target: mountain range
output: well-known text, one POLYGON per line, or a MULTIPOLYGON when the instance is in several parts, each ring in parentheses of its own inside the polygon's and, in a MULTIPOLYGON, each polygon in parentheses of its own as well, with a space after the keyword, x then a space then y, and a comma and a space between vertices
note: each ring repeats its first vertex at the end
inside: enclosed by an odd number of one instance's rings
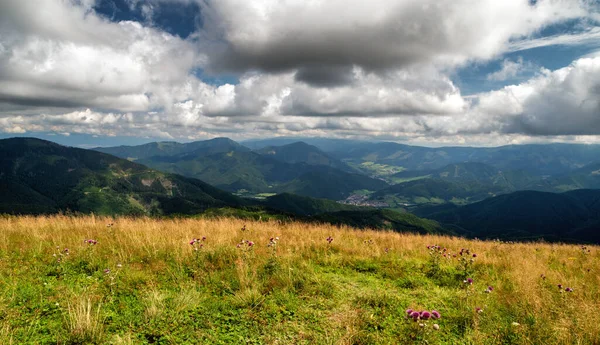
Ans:
MULTIPOLYGON (((241 198, 214 187, 200 180, 154 170, 138 163, 97 151, 62 146, 51 142, 33 138, 0 139, 0 214, 47 214, 60 212, 93 213, 103 215, 136 215, 163 216, 216 214, 212 210, 225 208, 232 210, 231 215, 250 214, 257 212, 284 216, 289 219, 315 222, 327 222, 390 230, 429 233, 447 233, 436 222, 422 219, 412 215, 340 204, 331 200, 311 198, 288 194, 275 195, 263 201, 241 198), (352 216, 337 217, 337 212, 352 211, 352 216), (354 218, 369 220, 354 225, 354 218)), ((147 145, 153 150, 177 145, 147 145)))
POLYGON ((249 147, 226 138, 189 143, 163 142, 86 150, 61 146, 50 142, 30 138, 0 140, 0 182, 0 213, 48 213, 68 210, 85 213, 154 215, 199 214, 224 207, 237 212, 281 212, 297 219, 403 231, 450 233, 483 238, 544 239, 572 241, 598 241, 600 168, 598 145, 527 145, 492 148, 428 148, 389 143, 376 143, 318 139, 311 144, 293 141, 277 146, 275 139, 262 146, 256 141, 249 147))

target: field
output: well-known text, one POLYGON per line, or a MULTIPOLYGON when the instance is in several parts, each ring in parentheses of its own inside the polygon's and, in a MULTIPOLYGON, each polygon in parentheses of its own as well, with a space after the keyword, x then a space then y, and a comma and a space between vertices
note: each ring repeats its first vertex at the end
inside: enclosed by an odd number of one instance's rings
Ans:
POLYGON ((51 216, 47 217, 0 217, 0 344, 425 344, 600 344, 600 255, 597 247, 539 243, 530 244, 472 241, 456 238, 355 230, 324 225, 276 222, 254 222, 232 219, 149 219, 51 216), (416 313, 415 320, 407 316, 407 308, 431 313, 416 313), (439 320, 431 316, 433 309, 441 314, 439 320))

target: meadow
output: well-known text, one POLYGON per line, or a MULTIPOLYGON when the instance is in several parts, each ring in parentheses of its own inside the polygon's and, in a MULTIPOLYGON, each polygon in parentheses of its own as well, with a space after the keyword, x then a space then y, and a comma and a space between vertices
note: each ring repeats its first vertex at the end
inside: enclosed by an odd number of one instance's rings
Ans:
POLYGON ((362 231, 343 227, 275 221, 247 221, 229 218, 191 219, 112 218, 88 216, 11 217, 0 217, 0 344, 541 344, 600 344, 600 260, 599 247, 542 243, 511 243, 374 231, 362 231))

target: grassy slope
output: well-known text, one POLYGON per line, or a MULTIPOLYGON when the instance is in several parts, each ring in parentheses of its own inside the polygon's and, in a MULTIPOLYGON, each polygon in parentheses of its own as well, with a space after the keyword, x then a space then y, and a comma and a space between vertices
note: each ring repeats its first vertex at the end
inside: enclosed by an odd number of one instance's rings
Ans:
POLYGON ((107 229, 108 218, 28 217, 0 218, 0 344, 74 344, 79 343, 144 344, 411 344, 428 340, 430 344, 596 344, 600 342, 600 254, 598 246, 585 253, 577 246, 541 244, 510 244, 466 240, 455 238, 366 231, 298 223, 251 222, 229 219, 203 220, 181 219, 163 220, 119 218, 107 229), (432 261, 426 246, 435 243, 447 247, 452 254, 467 247, 478 254, 468 275, 475 280, 472 286, 463 285, 464 274, 456 258, 442 259, 438 266, 432 261), (422 328, 404 317, 406 308, 436 310, 442 313, 438 331, 433 330, 433 320, 422 328), (203 249, 194 252, 188 241, 201 236, 207 236, 203 249), (238 249, 235 245, 244 239, 256 242, 251 250, 238 249), (274 252, 266 245, 272 236, 281 238, 274 252), (574 288, 574 293, 559 292, 558 283, 574 288), (82 243, 85 238, 97 239, 99 244, 89 247, 82 243), (66 247, 70 248, 70 255, 57 255, 66 247), (494 287, 493 293, 483 293, 489 284, 494 287), (330 246, 326 240, 329 235, 335 238, 330 246), (474 312, 477 307, 483 308, 483 313, 474 312))
POLYGON ((106 154, 94 151, 67 147, 43 140, 26 138, 0 139, 0 213, 50 213, 69 210, 86 213, 139 215, 146 214, 194 214, 211 207, 244 205, 244 201, 201 181, 159 172, 138 164, 106 154))

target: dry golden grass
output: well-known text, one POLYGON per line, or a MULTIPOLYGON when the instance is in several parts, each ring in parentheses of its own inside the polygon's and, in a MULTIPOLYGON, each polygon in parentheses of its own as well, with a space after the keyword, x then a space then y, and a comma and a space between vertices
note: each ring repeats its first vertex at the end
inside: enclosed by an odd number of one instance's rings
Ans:
MULTIPOLYGON (((264 307, 267 291, 283 290, 291 292, 302 273, 306 282, 320 288, 327 295, 328 286, 335 288, 340 303, 328 312, 323 322, 332 328, 323 330, 323 343, 352 344, 368 335, 369 316, 364 307, 356 307, 356 300, 367 301, 365 305, 377 304, 379 300, 400 305, 409 301, 412 308, 451 308, 455 305, 480 306, 485 309, 483 315, 468 315, 470 326, 460 334, 467 344, 507 343, 505 334, 493 331, 493 323, 506 324, 518 321, 521 325, 518 330, 511 333, 515 343, 533 344, 541 338, 557 344, 600 344, 600 253, 594 245, 587 254, 576 245, 538 243, 509 244, 490 241, 476 241, 444 236, 429 236, 373 231, 360 231, 343 227, 300 223, 254 222, 235 219, 170 219, 49 216, 45 217, 24 217, 0 217, 0 270, 4 278, 4 292, 12 291, 7 285, 20 283, 8 278, 20 254, 35 253, 41 257, 51 256, 59 248, 70 248, 73 256, 92 255, 114 271, 119 263, 127 267, 128 280, 143 272, 168 272, 173 269, 167 261, 183 267, 194 261, 195 253, 189 243, 190 239, 206 236, 205 246, 200 252, 210 252, 223 248, 232 250, 242 240, 251 240, 256 244, 246 258, 238 252, 233 264, 240 284, 229 301, 252 312, 264 307), (421 289, 402 290, 387 281, 375 287, 361 281, 360 271, 348 277, 336 275, 335 269, 343 270, 362 260, 398 271, 405 267, 421 269, 427 265, 429 257, 426 245, 439 244, 454 253, 465 247, 478 254, 475 265, 477 285, 493 284, 494 291, 491 297, 476 290, 463 300, 453 303, 453 297, 462 298, 462 290, 426 285, 421 289), (258 284, 261 267, 274 253, 266 245, 271 237, 280 237, 276 252, 277 262, 281 268, 276 278, 258 284), (575 293, 558 293, 558 283, 574 288, 575 293), (99 245, 88 248, 83 244, 83 239, 96 239, 99 245), (329 236, 335 238, 330 246, 325 239, 329 236), (314 269, 315 265, 334 269, 314 269)), ((188 282, 173 273, 172 280, 181 290, 169 300, 169 293, 162 290, 160 278, 144 276, 144 291, 145 320, 159 319, 168 306, 181 315, 201 307, 204 290, 198 290, 197 285, 208 287, 218 278, 199 276, 188 282)), ((85 338, 102 338, 103 329, 100 300, 107 297, 97 290, 91 290, 89 296, 76 298, 66 312, 70 332, 85 338)), ((276 325, 277 332, 297 332, 288 343, 302 342, 311 343, 316 336, 308 336, 307 325, 295 321, 276 325)), ((13 327, 5 322, 0 325, 0 339, 9 344, 13 327)), ((136 343, 129 332, 111 337, 118 343, 136 343)), ((5 295, 0 311, 7 315, 11 315, 11 297, 5 295)), ((72 296, 82 291, 77 287, 61 286, 61 293, 72 296)), ((268 343, 287 343, 273 335, 264 335, 263 340, 268 343)), ((454 258, 442 262, 442 266, 452 267, 454 258)), ((382 333, 375 344, 388 336, 382 333)))

